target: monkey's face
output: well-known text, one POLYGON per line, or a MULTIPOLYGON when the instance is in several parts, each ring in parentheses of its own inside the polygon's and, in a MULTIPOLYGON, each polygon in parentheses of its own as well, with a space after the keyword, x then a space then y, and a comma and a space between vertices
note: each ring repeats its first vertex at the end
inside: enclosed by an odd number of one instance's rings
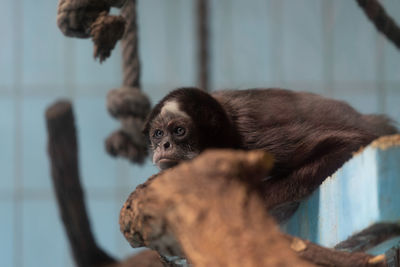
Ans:
POLYGON ((159 115, 154 118, 150 123, 150 128, 148 133, 153 153, 153 163, 156 165, 162 170, 175 166, 182 161, 191 159, 199 154, 198 143, 196 136, 196 131, 191 119, 188 115, 179 109, 177 103, 173 101, 166 103, 162 109, 159 115))

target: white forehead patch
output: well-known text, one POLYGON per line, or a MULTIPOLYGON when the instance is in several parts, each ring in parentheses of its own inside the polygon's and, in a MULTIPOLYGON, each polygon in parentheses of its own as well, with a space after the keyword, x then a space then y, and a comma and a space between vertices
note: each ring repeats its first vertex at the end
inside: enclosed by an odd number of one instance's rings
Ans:
POLYGON ((167 113, 171 113, 177 116, 185 117, 189 118, 188 113, 187 115, 184 111, 180 110, 178 102, 174 100, 166 102, 161 110, 161 115, 163 116, 167 113))

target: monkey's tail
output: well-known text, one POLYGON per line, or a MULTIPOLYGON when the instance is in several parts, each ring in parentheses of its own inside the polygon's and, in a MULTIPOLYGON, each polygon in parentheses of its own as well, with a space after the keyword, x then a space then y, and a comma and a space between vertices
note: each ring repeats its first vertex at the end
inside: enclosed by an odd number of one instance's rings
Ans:
POLYGON ((399 125, 395 121, 388 117, 384 115, 379 115, 371 114, 369 115, 363 115, 365 121, 369 131, 379 136, 381 136, 395 134, 399 133, 399 131, 397 127, 399 125))

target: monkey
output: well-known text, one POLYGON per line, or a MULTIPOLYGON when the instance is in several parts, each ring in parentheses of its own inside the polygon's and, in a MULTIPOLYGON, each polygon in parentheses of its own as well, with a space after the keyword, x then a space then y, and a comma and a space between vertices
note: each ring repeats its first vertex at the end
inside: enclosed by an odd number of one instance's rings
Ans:
POLYGON ((362 115, 345 102, 327 98, 313 93, 293 91, 279 88, 236 90, 225 90, 209 93, 196 88, 189 87, 176 89, 163 98, 151 111, 144 126, 143 132, 147 137, 153 152, 153 163, 163 170, 173 167, 183 161, 191 160, 207 148, 224 148, 248 150, 264 150, 273 155, 275 162, 269 176, 262 181, 262 195, 269 210, 276 208, 278 216, 280 206, 290 207, 289 203, 297 203, 310 194, 327 178, 351 158, 353 153, 380 136, 398 133, 393 121, 383 115, 362 115))

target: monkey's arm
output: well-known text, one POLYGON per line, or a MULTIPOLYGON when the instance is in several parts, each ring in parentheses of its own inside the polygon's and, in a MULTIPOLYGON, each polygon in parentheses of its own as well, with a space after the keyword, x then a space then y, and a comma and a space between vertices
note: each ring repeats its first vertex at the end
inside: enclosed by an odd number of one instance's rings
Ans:
POLYGON ((299 201, 311 194, 327 177, 331 175, 347 161, 351 158, 352 154, 366 144, 368 144, 375 139, 374 135, 356 131, 329 131, 325 132, 321 132, 315 135, 310 135, 307 140, 297 147, 293 157, 290 159, 293 164, 291 171, 286 176, 280 177, 274 177, 266 181, 263 186, 262 190, 268 208, 272 208, 278 205, 286 203, 299 201))

